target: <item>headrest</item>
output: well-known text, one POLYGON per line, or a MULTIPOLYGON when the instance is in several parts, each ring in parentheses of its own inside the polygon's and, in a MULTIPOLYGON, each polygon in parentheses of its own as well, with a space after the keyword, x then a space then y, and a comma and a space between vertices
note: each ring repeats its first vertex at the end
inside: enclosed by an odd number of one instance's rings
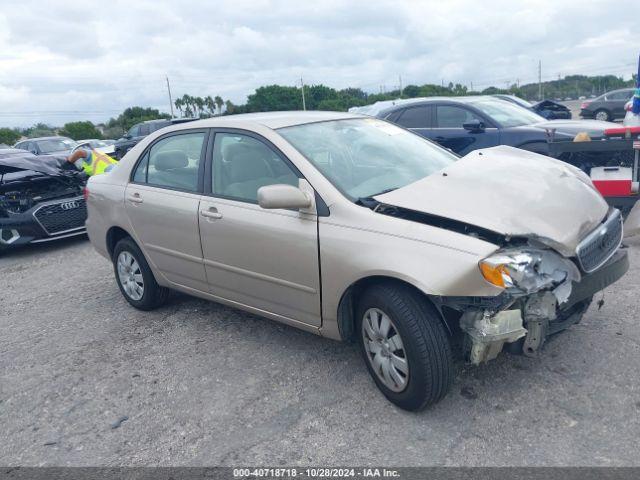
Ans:
POLYGON ((157 170, 161 171, 165 171, 179 168, 183 168, 188 166, 188 159, 186 155, 183 151, 177 150, 172 150, 168 151, 165 151, 155 154, 155 165, 157 170))
POLYGON ((229 162, 230 168, 229 173, 231 183, 242 182, 258 178, 271 176, 267 166, 267 159, 265 158, 267 154, 266 147, 245 143, 234 143, 225 146, 222 153, 225 161, 229 162))
POLYGON ((224 146, 222 153, 225 160, 231 162, 232 162, 240 157, 247 158, 255 157, 257 154, 259 157, 262 149, 257 145, 249 143, 241 142, 236 143, 232 143, 224 146))

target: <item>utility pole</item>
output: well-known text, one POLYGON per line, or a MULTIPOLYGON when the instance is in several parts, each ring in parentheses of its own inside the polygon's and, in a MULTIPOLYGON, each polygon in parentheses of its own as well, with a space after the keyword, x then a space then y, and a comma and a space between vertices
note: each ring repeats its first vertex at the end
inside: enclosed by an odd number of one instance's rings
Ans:
POLYGON ((542 98, 542 91, 541 72, 541 60, 539 60, 538 70, 539 86, 539 99, 541 102, 542 98))
POLYGON ((174 118, 173 104, 172 99, 169 80, 167 75, 166 78, 168 92, 170 107, 171 114, 171 118, 174 118))
POLYGON ((303 79, 301 76, 301 86, 302 96, 303 110, 306 111, 306 102, 305 98, 304 87, 303 79))
POLYGON ((403 88, 402 83, 402 79, 400 74, 399 76, 399 97, 401 100, 402 96, 403 88))

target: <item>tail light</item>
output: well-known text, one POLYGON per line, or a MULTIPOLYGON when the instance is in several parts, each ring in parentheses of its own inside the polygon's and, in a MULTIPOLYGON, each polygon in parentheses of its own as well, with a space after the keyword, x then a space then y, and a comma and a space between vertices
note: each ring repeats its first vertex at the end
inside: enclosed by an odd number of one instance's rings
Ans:
POLYGON ((87 201, 89 196, 89 189, 85 186, 83 189, 83 197, 85 201, 87 201))
POLYGON ((582 103, 580 108, 582 109, 586 109, 590 103, 591 102, 584 102, 582 103))

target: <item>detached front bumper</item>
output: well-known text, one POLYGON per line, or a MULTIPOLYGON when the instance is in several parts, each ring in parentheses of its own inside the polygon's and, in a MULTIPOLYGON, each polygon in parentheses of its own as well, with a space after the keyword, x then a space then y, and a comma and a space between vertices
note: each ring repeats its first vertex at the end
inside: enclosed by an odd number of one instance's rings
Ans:
POLYGON ((86 205, 83 197, 72 197, 39 204, 24 212, 0 218, 0 250, 6 249, 31 243, 41 243, 83 234, 85 233, 86 205))
POLYGON ((534 356, 547 337, 565 329, 575 323, 579 322, 595 294, 619 280, 629 269, 629 260, 626 248, 620 247, 606 263, 592 273, 583 273, 581 280, 572 282, 571 292, 567 300, 559 305, 555 296, 549 291, 539 291, 513 300, 506 294, 497 297, 493 303, 465 309, 460 318, 460 326, 465 335, 465 350, 469 361, 474 364, 479 364, 495 358, 506 345, 511 353, 521 353, 534 356))

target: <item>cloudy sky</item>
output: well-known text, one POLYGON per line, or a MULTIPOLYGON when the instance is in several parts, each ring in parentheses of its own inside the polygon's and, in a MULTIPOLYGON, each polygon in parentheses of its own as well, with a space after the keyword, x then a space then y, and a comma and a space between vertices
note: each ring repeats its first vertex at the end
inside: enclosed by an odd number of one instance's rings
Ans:
POLYGON ((173 1, 159 0, 61 1, 3 0, 0 15, 0 126, 28 126, 40 121, 59 126, 69 120, 103 121, 132 105, 151 106, 169 111, 165 75, 169 77, 174 98, 183 94, 220 96, 241 104, 257 86, 276 83, 293 86, 302 76, 306 84, 321 83, 338 88, 353 86, 373 92, 397 87, 399 74, 404 84, 459 82, 479 88, 537 81, 537 63, 542 60, 544 80, 575 73, 632 75, 640 52, 637 0, 451 0, 425 1, 369 0, 273 1, 259 0, 173 1))

